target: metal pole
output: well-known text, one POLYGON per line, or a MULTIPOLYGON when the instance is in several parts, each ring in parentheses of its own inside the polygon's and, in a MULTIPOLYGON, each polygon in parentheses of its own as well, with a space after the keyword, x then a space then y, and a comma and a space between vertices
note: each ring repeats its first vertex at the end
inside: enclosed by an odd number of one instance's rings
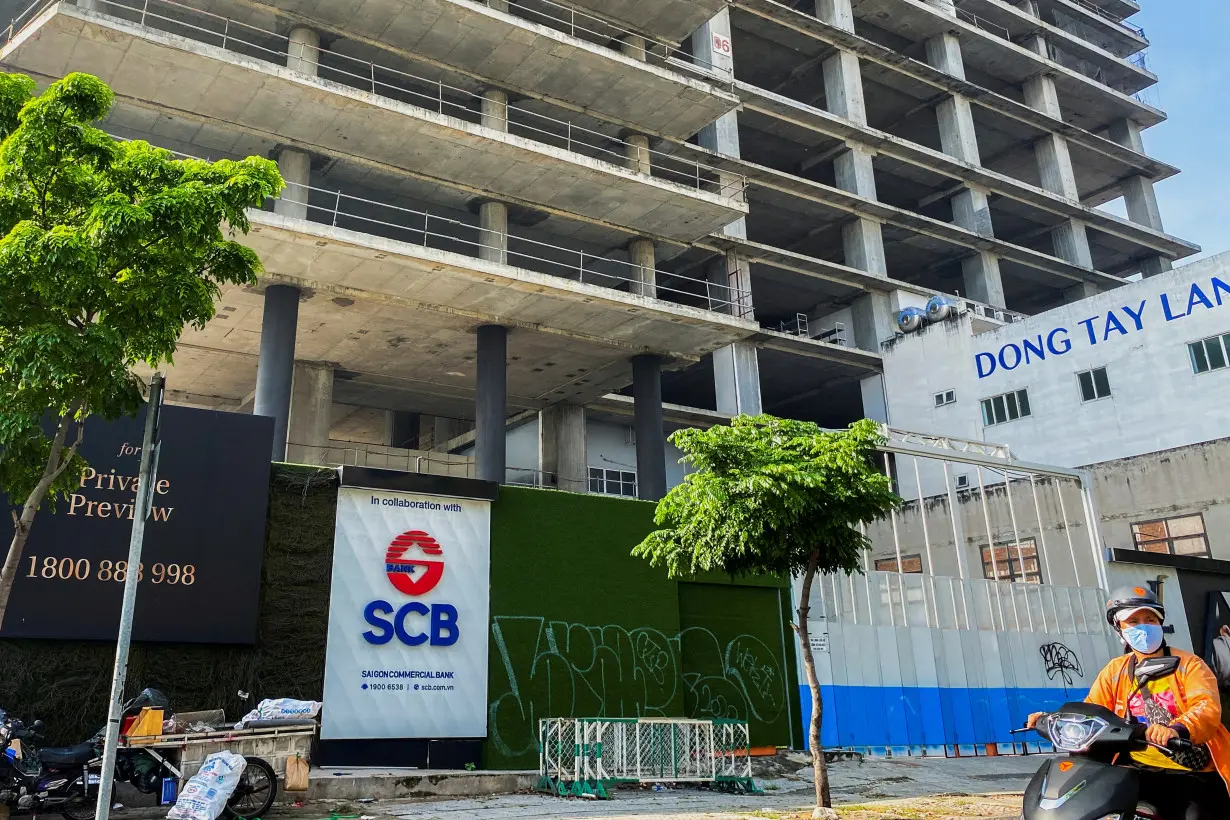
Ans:
POLYGON ((1074 574, 1074 585, 1080 587, 1080 581, 1079 569, 1074 546, 1071 534, 1071 527, 1066 514, 1066 505, 1063 498, 1062 488, 1058 479, 1055 479, 1054 482, 1060 506, 1061 517, 1063 521, 1063 525, 1066 538, 1069 548, 1069 554, 1073 564, 1074 574))
MULTIPOLYGON (((1018 525, 1013 502, 1011 496, 1011 478, 1006 469, 1003 473, 1005 481, 1005 489, 1010 515, 1017 555, 1021 573, 1021 582, 1026 584, 1026 575, 1023 551, 1020 544, 1018 525)), ((1025 600, 1028 620, 1031 632, 1035 631, 1031 609, 1029 605, 1028 594, 1026 589, 1025 600)), ((1013 595, 1015 615, 1016 592, 1015 588, 1010 588, 1013 595)), ((1015 572, 1011 581, 1015 582, 1015 572)), ((1020 625, 1018 621, 1018 630, 1020 625)))
MULTIPOLYGON (((899 577, 899 589, 901 593, 901 603, 904 621, 904 625, 909 626, 909 618, 903 580, 900 577, 903 573, 902 558, 896 514, 894 508, 890 512, 890 516, 897 566, 897 573, 899 577)), ((890 480, 890 484, 897 483, 894 479, 889 453, 884 453, 884 461, 887 474, 890 480)))
POLYGON ((1096 504, 1093 497, 1092 476, 1086 472, 1079 481, 1082 489, 1082 501, 1088 526, 1088 534, 1096 576, 1103 590, 1107 590, 1109 586, 1105 565, 1105 558, 1100 545, 1100 530, 1096 510, 1096 504))
MULTIPOLYGON (((990 520, 988 504, 983 474, 983 468, 978 466, 978 475, 981 503, 988 541, 993 573, 992 585, 995 593, 996 602, 1000 617, 1000 626, 1006 630, 1006 622, 1002 605, 1002 600, 1000 596, 998 567, 995 557, 995 540, 990 520)), ((985 561, 983 565, 985 570, 985 561)))
POLYGON ((151 381, 141 456, 137 495, 130 541, 109 706, 109 712, 105 735, 101 774, 96 809, 95 820, 108 820, 110 810, 121 718, 121 709, 127 671, 146 520, 150 514, 157 472, 159 423, 164 387, 164 376, 156 372, 151 381))
POLYGON ((1043 568, 1049 583, 1054 583, 1054 579, 1051 573, 1046 547, 1044 530, 1045 526, 1042 518, 1039 500, 1036 485, 1036 474, 1030 473, 1031 490, 1033 498, 1039 529, 1039 552, 1043 568))
POLYGON ((968 599, 966 593, 966 571, 963 559, 964 541, 962 537, 963 527, 959 525, 959 510, 956 496, 952 487, 950 468, 950 462, 944 459, 943 466, 950 521, 952 529, 961 586, 962 607, 965 617, 966 629, 969 625, 968 599))
MULTIPOLYGON (((918 493, 919 515, 924 537, 928 576, 933 579, 935 574, 928 528, 926 522, 926 515, 925 500, 921 482, 917 456, 912 457, 913 467, 918 493)), ((939 622, 938 607, 934 590, 934 584, 932 579, 929 583, 932 591, 932 607, 935 613, 937 627, 939 622)))

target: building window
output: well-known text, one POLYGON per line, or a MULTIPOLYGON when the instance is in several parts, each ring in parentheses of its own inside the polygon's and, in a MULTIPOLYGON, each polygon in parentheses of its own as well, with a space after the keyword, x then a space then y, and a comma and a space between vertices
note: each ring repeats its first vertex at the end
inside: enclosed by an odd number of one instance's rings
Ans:
MULTIPOLYGON (((922 563, 920 554, 913 554, 901 556, 901 567, 900 572, 907 573, 922 574, 922 563)), ((894 557, 893 558, 879 559, 875 560, 875 571, 898 572, 898 560, 894 557)))
POLYGON ((1087 371, 1081 372, 1077 374, 1083 401, 1088 402, 1108 397, 1112 394, 1105 366, 1087 371))
POLYGON ((636 472, 590 467, 589 472, 590 493, 607 494, 626 497, 637 497, 636 472))
POLYGON ((985 427, 1000 424, 1032 415, 1027 390, 1023 389, 981 400, 982 412, 985 427))
POLYGON ((963 489, 968 489, 970 486, 970 475, 962 474, 958 476, 957 474, 955 483, 958 490, 963 489))
POLYGON ((1035 539, 1029 538, 1019 540, 1019 550, 1016 541, 995 545, 994 549, 984 546, 981 551, 985 578, 1003 581, 1022 581, 1026 583, 1041 584, 1042 578, 1035 539))
POLYGON ((955 403, 955 393, 954 389, 934 394, 935 407, 939 407, 955 403))
POLYGON ((1188 344, 1189 352, 1195 374, 1226 368, 1230 359, 1230 334, 1214 337, 1188 344))
POLYGON ((1203 518, 1201 514, 1197 514, 1132 524, 1132 528, 1136 550, 1166 554, 1202 557, 1211 557, 1203 518))

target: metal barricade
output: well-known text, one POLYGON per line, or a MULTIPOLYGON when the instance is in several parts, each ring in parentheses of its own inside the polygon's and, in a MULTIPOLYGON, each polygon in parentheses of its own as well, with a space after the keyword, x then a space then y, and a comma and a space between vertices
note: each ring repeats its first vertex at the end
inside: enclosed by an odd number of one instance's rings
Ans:
POLYGON ((587 796, 608 797, 610 788, 617 783, 706 783, 733 790, 756 792, 751 773, 749 728, 747 722, 730 720, 558 718, 540 720, 540 789, 561 796, 587 796))

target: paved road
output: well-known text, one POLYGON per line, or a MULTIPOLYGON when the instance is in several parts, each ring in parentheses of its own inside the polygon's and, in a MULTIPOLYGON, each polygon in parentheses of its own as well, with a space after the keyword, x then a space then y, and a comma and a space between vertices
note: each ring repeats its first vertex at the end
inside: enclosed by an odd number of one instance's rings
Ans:
MULTIPOLYGON (((906 816, 922 820, 1016 817, 1020 798, 1003 794, 1021 792, 1039 764, 1039 758, 1003 758, 951 759, 901 759, 835 763, 831 770, 835 801, 850 820, 870 820, 906 816)), ((662 792, 621 788, 610 801, 563 799, 537 795, 516 795, 478 799, 423 802, 391 801, 361 806, 367 815, 415 820, 462 820, 478 816, 492 820, 586 820, 603 817, 612 820, 743 820, 747 818, 809 818, 812 782, 787 771, 780 777, 764 781, 764 795, 735 796, 694 789, 674 789, 662 792)))

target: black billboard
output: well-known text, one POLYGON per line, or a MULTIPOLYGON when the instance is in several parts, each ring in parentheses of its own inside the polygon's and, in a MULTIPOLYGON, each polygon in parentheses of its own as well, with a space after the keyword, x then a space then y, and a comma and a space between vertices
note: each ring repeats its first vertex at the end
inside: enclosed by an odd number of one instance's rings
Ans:
MULTIPOLYGON (((134 622, 134 640, 147 641, 243 644, 255 641, 262 557, 266 529, 273 420, 265 417, 166 406, 161 419, 161 448, 151 513, 146 526, 134 622)), ((75 494, 57 502, 54 511, 45 503, 34 520, 0 633, 0 638, 116 639, 136 494, 145 412, 112 422, 88 418, 80 450, 90 467, 75 494)))

